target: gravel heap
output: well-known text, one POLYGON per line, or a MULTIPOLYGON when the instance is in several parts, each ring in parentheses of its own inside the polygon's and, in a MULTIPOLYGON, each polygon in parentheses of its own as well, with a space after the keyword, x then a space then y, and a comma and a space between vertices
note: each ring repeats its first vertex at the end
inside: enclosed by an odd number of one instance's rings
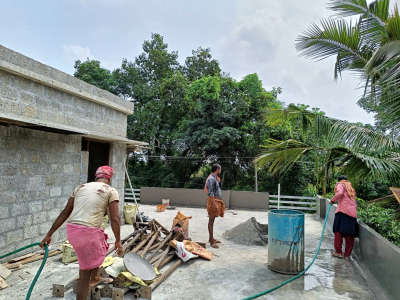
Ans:
POLYGON ((256 221, 257 220, 253 217, 248 220, 238 225, 231 229, 226 231, 223 235, 224 238, 238 244, 245 245, 266 245, 268 240, 268 224, 262 224, 256 221))

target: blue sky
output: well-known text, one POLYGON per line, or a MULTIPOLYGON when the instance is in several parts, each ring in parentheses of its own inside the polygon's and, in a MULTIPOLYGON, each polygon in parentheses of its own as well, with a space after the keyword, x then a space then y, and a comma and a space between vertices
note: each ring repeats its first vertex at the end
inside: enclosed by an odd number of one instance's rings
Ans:
POLYGON ((0 22, 0 44, 68 73, 73 74, 73 64, 76 59, 94 58, 101 61, 104 66, 110 69, 117 67, 123 58, 131 60, 140 53, 143 41, 150 38, 152 31, 163 35, 171 50, 178 50, 181 61, 199 46, 210 47, 215 58, 219 60, 223 70, 239 80, 248 73, 258 73, 265 88, 269 89, 274 86, 281 86, 284 91, 280 98, 287 103, 304 103, 314 107, 319 107, 332 117, 367 123, 373 122, 373 116, 365 112, 356 105, 356 101, 361 92, 358 80, 348 73, 336 83, 333 78, 333 60, 314 62, 298 56, 294 46, 294 41, 297 35, 305 30, 308 25, 330 14, 326 9, 326 1, 305 0, 301 1, 290 0, 280 1, 252 0, 209 0, 195 1, 173 0, 169 1, 157 0, 138 1, 130 0, 53 0, 23 1, 1 0, 2 15, 0 22))

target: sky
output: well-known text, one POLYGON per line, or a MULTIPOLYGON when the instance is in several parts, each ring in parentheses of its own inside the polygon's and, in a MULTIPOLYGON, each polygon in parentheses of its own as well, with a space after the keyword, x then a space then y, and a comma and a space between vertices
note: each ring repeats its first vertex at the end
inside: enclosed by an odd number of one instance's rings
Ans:
POLYGON ((351 74, 344 74, 342 79, 335 81, 333 77, 334 59, 315 62, 300 56, 295 48, 295 40, 310 24, 332 14, 326 8, 326 0, 286 0, 282 1, 252 0, 204 0, 200 1, 178 0, 149 0, 145 1, 125 0, 48 0, 28 1, 2 0, 2 16, 0 20, 0 44, 70 74, 74 71, 74 60, 90 58, 100 60, 104 68, 113 69, 120 66, 123 57, 132 60, 140 53, 143 42, 151 37, 151 33, 159 33, 163 35, 171 50, 177 50, 182 63, 198 46, 211 48, 212 54, 220 63, 222 70, 239 80, 249 73, 257 73, 262 81, 265 88, 280 87, 284 90, 279 99, 287 103, 301 103, 320 108, 329 116, 354 122, 373 123, 373 115, 366 112, 355 104, 362 92, 358 78, 351 74))

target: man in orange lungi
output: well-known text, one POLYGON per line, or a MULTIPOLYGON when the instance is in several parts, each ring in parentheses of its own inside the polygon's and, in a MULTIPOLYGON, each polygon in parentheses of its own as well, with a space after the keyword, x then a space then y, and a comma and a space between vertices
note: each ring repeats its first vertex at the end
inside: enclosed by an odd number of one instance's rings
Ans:
POLYGON ((207 205, 207 210, 209 217, 208 229, 209 231, 209 240, 211 247, 215 248, 219 248, 217 244, 222 242, 215 239, 213 233, 214 226, 214 222, 216 217, 224 217, 225 204, 222 199, 222 193, 220 185, 220 179, 219 175, 221 174, 221 166, 218 164, 214 164, 212 167, 212 172, 208 177, 205 184, 204 191, 208 194, 207 205))

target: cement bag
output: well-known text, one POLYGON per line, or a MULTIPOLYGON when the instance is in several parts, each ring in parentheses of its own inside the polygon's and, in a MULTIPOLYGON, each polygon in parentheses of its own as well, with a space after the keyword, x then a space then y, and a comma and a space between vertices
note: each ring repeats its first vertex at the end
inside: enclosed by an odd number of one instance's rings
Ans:
POLYGON ((193 218, 191 216, 189 217, 186 216, 181 212, 179 210, 176 216, 173 221, 173 224, 172 229, 173 229, 177 226, 182 228, 183 232, 185 237, 189 237, 189 219, 193 218))
POLYGON ((62 244, 62 261, 65 265, 66 264, 77 261, 77 257, 75 252, 71 244, 67 241, 62 244))
POLYGON ((185 247, 185 249, 193 254, 205 259, 210 260, 212 259, 212 253, 208 251, 197 243, 192 241, 184 240, 183 243, 185 247))
POLYGON ((132 218, 133 220, 133 217, 136 222, 136 215, 137 209, 136 205, 130 204, 125 204, 124 209, 123 207, 124 215, 124 216, 126 224, 133 224, 132 218))
POLYGON ((186 262, 191 259, 194 258, 198 257, 198 256, 193 254, 185 249, 185 245, 181 242, 177 242, 176 245, 176 253, 179 258, 184 262, 186 262))

